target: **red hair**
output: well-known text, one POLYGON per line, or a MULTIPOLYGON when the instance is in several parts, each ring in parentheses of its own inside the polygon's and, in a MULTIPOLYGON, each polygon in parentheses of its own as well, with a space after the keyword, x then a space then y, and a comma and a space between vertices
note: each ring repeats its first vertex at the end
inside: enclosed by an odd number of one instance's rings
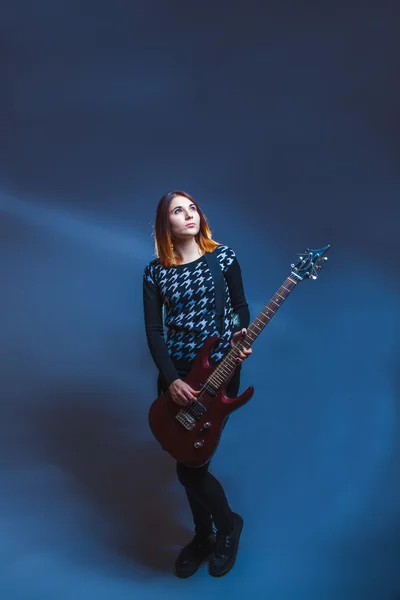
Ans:
POLYGON ((202 252, 212 252, 216 247, 222 245, 212 239, 211 231, 206 218, 193 197, 186 192, 176 190, 163 195, 159 201, 156 212, 155 223, 153 229, 153 235, 155 242, 155 254, 162 266, 167 268, 182 263, 183 259, 175 249, 173 243, 169 218, 169 209, 171 201, 177 196, 183 196, 192 202, 196 207, 200 217, 200 228, 198 233, 195 237, 197 243, 202 252))

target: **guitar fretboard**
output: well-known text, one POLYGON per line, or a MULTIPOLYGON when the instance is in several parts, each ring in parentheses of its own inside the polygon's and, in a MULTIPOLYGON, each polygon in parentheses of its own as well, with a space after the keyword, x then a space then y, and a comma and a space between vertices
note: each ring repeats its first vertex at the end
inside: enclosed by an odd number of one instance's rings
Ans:
POLYGON ((228 353, 207 380, 207 384, 211 385, 213 389, 218 390, 229 378, 237 365, 236 359, 243 348, 247 348, 251 346, 296 286, 298 282, 293 277, 289 276, 270 300, 264 307, 247 329, 247 336, 243 341, 239 341, 228 353))

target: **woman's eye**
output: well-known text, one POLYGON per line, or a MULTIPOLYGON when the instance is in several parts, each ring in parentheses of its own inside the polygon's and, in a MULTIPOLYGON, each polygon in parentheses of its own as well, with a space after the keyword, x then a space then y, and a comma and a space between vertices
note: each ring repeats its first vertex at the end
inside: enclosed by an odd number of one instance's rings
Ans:
MULTIPOLYGON (((179 214, 177 213, 181 212, 181 208, 178 208, 174 210, 174 214, 179 214)), ((198 208, 194 205, 190 206, 190 209, 194 211, 198 210, 196 209, 198 208)))

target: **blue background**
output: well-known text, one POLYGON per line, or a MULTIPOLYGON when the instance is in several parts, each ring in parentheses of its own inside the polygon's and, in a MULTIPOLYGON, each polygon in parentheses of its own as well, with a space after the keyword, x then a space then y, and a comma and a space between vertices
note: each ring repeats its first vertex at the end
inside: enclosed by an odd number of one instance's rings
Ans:
POLYGON ((174 598, 230 597, 281 600, 393 600, 400 592, 399 284, 400 156, 399 4, 388 1, 202 1, 15 0, 1 4, 0 235, 1 252, 0 591, 3 600, 174 598), (142 302, 142 273, 153 254, 151 230, 160 194, 177 187, 193 194, 208 217, 214 238, 236 250, 253 319, 290 273, 290 265, 305 248, 332 244, 330 258, 318 281, 301 283, 254 345, 252 357, 243 365, 241 390, 254 384, 254 399, 231 417, 211 470, 223 482, 232 508, 243 515, 245 523, 235 569, 219 581, 209 577, 205 564, 194 577, 183 582, 171 574, 177 552, 191 537, 192 523, 184 492, 176 480, 174 461, 160 450, 147 427, 147 410, 156 396, 156 371, 145 341, 142 302))

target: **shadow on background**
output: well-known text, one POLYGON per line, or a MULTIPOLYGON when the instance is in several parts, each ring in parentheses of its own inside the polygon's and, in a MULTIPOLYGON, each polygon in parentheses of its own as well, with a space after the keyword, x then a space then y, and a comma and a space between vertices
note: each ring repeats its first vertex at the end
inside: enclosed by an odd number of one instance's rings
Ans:
MULTIPOLYGON (((95 512, 100 512, 101 518, 90 533, 100 544, 105 545, 114 553, 156 571, 170 572, 176 557, 176 547, 188 540, 189 530, 180 524, 178 517, 182 512, 183 498, 168 493, 168 488, 175 479, 175 462, 154 442, 135 441, 147 423, 141 414, 133 414, 128 422, 115 408, 115 401, 118 390, 111 386, 99 386, 85 382, 60 382, 41 395, 41 402, 35 400, 29 414, 39 451, 44 461, 58 467, 64 472, 71 475, 77 483, 78 495, 89 503, 95 512), (110 522, 114 531, 110 535, 110 522)), ((138 399, 132 396, 132 404, 138 403, 138 399)))

